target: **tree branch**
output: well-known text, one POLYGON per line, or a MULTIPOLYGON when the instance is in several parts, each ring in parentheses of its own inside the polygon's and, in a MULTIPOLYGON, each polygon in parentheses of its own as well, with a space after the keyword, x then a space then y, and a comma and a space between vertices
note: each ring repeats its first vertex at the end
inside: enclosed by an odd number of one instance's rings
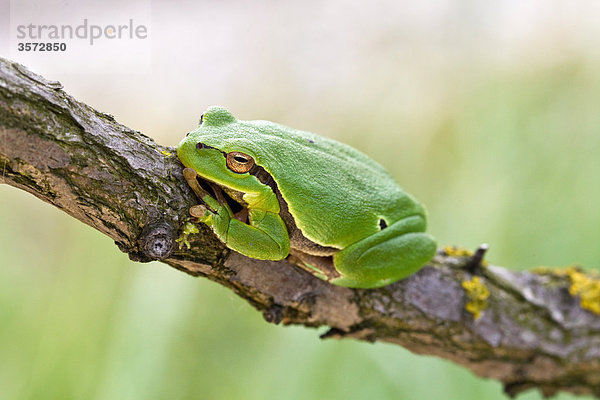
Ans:
POLYGON ((600 395, 600 316, 580 306, 583 299, 588 309, 597 311, 597 280, 577 271, 533 273, 513 272, 496 266, 481 267, 477 259, 454 249, 440 251, 431 263, 410 278, 377 290, 356 290, 334 286, 318 279, 286 261, 275 262, 250 259, 227 249, 206 228, 190 238, 191 250, 179 249, 175 242, 188 215, 188 208, 197 202, 182 176, 182 167, 173 149, 158 145, 149 138, 116 122, 112 116, 97 111, 77 101, 62 91, 61 83, 49 81, 10 61, 0 59, 0 181, 29 192, 111 237, 120 249, 133 260, 144 262, 157 259, 194 276, 203 276, 220 283, 251 303, 269 322, 331 328, 324 336, 396 343, 416 353, 435 355, 461 364, 481 376, 501 380, 508 394, 513 395, 530 388, 538 388, 545 396, 560 391, 600 395), (582 281, 594 288, 578 292, 574 286, 582 281))

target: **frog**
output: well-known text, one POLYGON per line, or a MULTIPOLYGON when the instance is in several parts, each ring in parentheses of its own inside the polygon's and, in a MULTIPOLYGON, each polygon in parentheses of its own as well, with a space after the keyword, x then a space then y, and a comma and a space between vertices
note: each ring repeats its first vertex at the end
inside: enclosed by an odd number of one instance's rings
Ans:
POLYGON ((199 125, 185 136, 177 148, 177 154, 184 167, 183 176, 200 201, 189 209, 189 213, 196 223, 206 224, 228 248, 251 258, 263 260, 288 260, 314 275, 335 285, 359 289, 372 289, 388 285, 414 274, 432 259, 436 251, 436 240, 426 232, 426 210, 411 194, 404 191, 385 168, 355 148, 332 139, 265 120, 242 121, 237 119, 224 107, 212 106, 202 114, 199 125))

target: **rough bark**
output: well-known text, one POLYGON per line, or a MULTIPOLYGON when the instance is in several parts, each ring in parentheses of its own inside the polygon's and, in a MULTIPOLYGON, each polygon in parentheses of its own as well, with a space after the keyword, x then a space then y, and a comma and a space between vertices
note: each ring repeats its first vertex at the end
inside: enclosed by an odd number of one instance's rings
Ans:
POLYGON ((396 343, 416 353, 436 355, 463 365, 478 375, 502 381, 507 393, 513 395, 530 388, 538 388, 545 396, 560 391, 600 395, 600 316, 581 307, 580 298, 568 292, 574 283, 568 274, 513 272, 497 266, 482 267, 470 256, 454 251, 440 251, 430 264, 412 277, 377 290, 356 290, 334 286, 318 279, 284 260, 278 262, 254 260, 228 250, 205 228, 190 237, 191 249, 182 249, 175 243, 188 216, 189 207, 198 202, 182 177, 182 167, 173 149, 158 145, 149 138, 116 122, 112 116, 95 110, 66 94, 58 82, 49 81, 12 62, 0 58, 0 181, 29 192, 111 237, 120 249, 136 261, 158 260, 195 276, 204 276, 229 288, 252 304, 269 322, 331 328, 324 336, 396 343), (481 317, 477 318, 465 308, 471 299, 462 284, 476 276, 489 291, 489 298, 480 300, 481 317))

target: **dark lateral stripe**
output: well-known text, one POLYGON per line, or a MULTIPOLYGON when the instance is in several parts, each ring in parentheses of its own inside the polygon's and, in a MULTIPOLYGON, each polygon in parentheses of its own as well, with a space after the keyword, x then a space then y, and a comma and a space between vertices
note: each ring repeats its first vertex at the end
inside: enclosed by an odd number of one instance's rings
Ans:
POLYGON ((256 164, 250 169, 249 173, 257 178, 261 183, 271 187, 274 191, 276 187, 277 186, 271 175, 262 167, 256 164))

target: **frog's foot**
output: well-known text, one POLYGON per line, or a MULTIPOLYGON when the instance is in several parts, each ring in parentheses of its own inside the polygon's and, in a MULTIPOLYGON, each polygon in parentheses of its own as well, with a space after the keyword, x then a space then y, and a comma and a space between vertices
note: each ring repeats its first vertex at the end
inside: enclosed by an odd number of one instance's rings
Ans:
MULTIPOLYGON (((206 199, 212 197, 210 193, 201 186, 198 181, 198 176, 195 170, 191 168, 185 168, 183 171, 183 175, 186 181, 192 190, 198 198, 206 207, 211 213, 216 213, 213 207, 212 207, 207 203, 206 199)), ((190 214, 195 217, 199 214, 201 210, 199 209, 191 210, 197 206, 193 206, 190 210, 190 214)), ((201 213, 204 215, 204 212, 201 213)))
POLYGON ((246 206, 235 200, 225 193, 220 186, 212 182, 203 180, 199 177, 194 169, 186 167, 183 171, 184 178, 199 199, 203 204, 192 206, 189 211, 191 216, 199 218, 205 215, 206 209, 213 213, 217 213, 214 203, 214 199, 220 206, 227 206, 234 211, 234 218, 244 223, 248 223, 248 210, 246 206))
POLYGON ((198 176, 195 170, 191 168, 184 168, 183 175, 186 181, 190 187, 198 197, 200 199, 207 195, 211 195, 201 187, 197 180, 198 176))
POLYGON ((329 281, 341 278, 341 274, 336 269, 333 262, 333 258, 330 256, 317 256, 308 254, 295 249, 290 249, 290 254, 288 258, 290 262, 315 275, 322 279, 329 281))
POLYGON ((202 218, 205 216, 206 212, 208 209, 205 205, 201 204, 200 204, 192 206, 189 210, 189 214, 193 217, 198 218, 202 218))

